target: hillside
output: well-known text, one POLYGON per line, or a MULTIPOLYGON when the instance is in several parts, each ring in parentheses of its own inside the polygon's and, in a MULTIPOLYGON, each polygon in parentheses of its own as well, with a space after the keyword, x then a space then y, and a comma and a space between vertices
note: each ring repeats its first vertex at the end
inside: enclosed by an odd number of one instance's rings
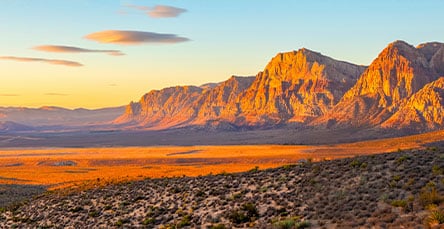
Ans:
POLYGON ((260 228, 285 228, 289 225, 311 226, 315 228, 342 228, 371 227, 422 228, 427 225, 439 228, 444 214, 444 150, 435 148, 366 156, 313 163, 309 159, 297 164, 273 169, 261 170, 254 169, 245 173, 211 175, 195 177, 152 179, 108 185, 85 190, 63 190, 41 196, 11 211, 5 211, 0 214, 0 227, 111 227, 115 226, 157 228, 165 227, 190 228, 201 227, 216 228, 243 228, 247 227, 260 228))

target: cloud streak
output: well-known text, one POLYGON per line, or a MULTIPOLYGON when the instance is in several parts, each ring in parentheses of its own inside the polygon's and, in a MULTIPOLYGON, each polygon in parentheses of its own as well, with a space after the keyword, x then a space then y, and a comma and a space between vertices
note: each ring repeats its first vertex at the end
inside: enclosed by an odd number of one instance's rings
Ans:
POLYGON ((125 55, 125 54, 118 50, 103 50, 87 49, 76 47, 68 46, 48 45, 44 45, 40 46, 33 47, 34 51, 35 50, 46 52, 61 53, 105 53, 109 55, 116 56, 120 56, 125 55))
POLYGON ((12 94, 2 93, 4 94, 0 94, 1 97, 12 97, 21 96, 18 94, 12 94))
POLYGON ((157 5, 153 7, 144 6, 136 5, 126 5, 127 7, 135 9, 142 11, 152 18, 172 18, 180 16, 181 13, 187 12, 187 10, 182 8, 172 7, 174 6, 161 5, 157 5))
POLYGON ((34 58, 23 57, 5 56, 0 56, 0 60, 8 60, 22 62, 39 62, 51 64, 56 65, 60 65, 72 67, 79 67, 83 66, 82 64, 77 62, 64 60, 54 59, 34 58))
POLYGON ((89 34, 84 37, 84 38, 95 41, 101 43, 106 43, 128 45, 134 45, 146 43, 165 43, 169 44, 189 41, 188 38, 178 36, 174 34, 166 34, 150 32, 138 31, 109 30, 101 31, 89 34))
POLYGON ((43 95, 50 96, 67 96, 70 94, 58 93, 46 93, 43 95))

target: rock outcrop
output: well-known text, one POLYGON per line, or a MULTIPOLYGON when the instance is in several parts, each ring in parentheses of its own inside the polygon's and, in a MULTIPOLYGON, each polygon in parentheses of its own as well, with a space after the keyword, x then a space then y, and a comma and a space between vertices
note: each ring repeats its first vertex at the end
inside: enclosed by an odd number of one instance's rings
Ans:
POLYGON ((353 86, 361 73, 365 70, 365 66, 359 66, 344 62, 338 61, 307 49, 299 49, 301 50, 279 54, 272 59, 265 68, 264 71, 259 73, 252 85, 239 97, 240 118, 244 119, 247 125, 288 122, 304 122, 308 119, 320 116, 324 114, 332 108, 340 99, 347 90, 353 86))
POLYGON ((403 41, 395 41, 387 46, 371 64, 368 68, 336 60, 305 48, 276 55, 256 77, 240 77, 234 76, 224 82, 205 84, 199 87, 192 86, 167 88, 159 91, 153 91, 143 96, 139 102, 129 104, 124 114, 113 122, 139 128, 164 129, 174 127, 199 126, 228 129, 243 127, 258 127, 284 125, 295 123, 299 126, 311 125, 316 127, 339 128, 358 127, 375 128, 416 128, 439 129, 444 127, 441 114, 442 108, 441 76, 444 76, 444 43, 433 42, 421 44, 415 47, 403 41))
POLYGON ((313 122, 313 125, 325 124, 330 127, 337 125, 366 126, 376 126, 382 123, 388 119, 398 110, 400 105, 427 84, 437 79, 442 73, 438 63, 443 49, 438 47, 443 45, 437 43, 423 44, 416 48, 402 41, 395 41, 385 48, 362 75, 354 86, 348 91, 337 105, 329 113, 313 122))
POLYGON ((424 86, 424 87, 401 104, 399 110, 380 126, 387 128, 394 128, 401 129, 406 128, 410 129, 425 130, 435 129, 443 127, 444 121, 444 77, 440 77, 439 79, 424 86))

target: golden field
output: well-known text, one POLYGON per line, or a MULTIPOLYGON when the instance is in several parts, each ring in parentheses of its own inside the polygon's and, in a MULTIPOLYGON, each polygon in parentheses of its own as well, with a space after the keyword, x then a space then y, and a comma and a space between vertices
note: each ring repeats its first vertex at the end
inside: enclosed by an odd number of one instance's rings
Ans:
POLYGON ((111 181, 141 179, 147 177, 154 178, 158 177, 191 176, 214 174, 225 172, 237 172, 249 170, 257 166, 262 169, 298 162, 302 159, 311 159, 315 161, 387 152, 391 152, 403 149, 422 148, 425 144, 439 141, 444 139, 444 131, 398 138, 358 142, 346 144, 324 145, 300 145, 296 146, 274 145, 244 145, 228 146, 224 145, 206 146, 169 146, 135 147, 89 148, 13 148, 0 150, 0 184, 25 184, 46 185, 51 189, 69 186, 89 180, 111 181))

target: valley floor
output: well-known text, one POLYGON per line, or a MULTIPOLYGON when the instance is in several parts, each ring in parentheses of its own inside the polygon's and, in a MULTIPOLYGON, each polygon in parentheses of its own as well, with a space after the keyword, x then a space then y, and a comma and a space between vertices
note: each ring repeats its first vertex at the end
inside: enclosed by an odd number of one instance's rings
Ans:
POLYGON ((262 228, 301 228, 310 226, 314 228, 421 228, 431 225, 437 228, 443 227, 444 205, 444 150, 436 148, 425 150, 414 150, 326 161, 313 163, 309 161, 272 169, 260 170, 254 169, 248 172, 191 177, 148 179, 107 185, 85 190, 73 189, 66 189, 43 195, 23 205, 0 213, 0 227, 69 227, 73 228, 110 227, 183 228, 243 228, 247 227, 262 228))

